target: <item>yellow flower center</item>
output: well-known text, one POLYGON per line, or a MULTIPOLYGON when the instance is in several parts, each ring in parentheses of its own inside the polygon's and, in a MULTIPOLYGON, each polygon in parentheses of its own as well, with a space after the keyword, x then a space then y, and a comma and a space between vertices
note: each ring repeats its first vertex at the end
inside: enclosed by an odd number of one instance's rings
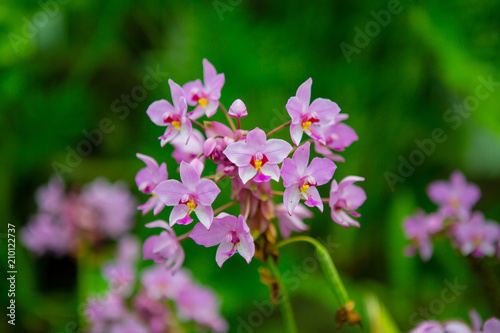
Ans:
POLYGON ((299 188, 301 192, 301 193, 305 194, 303 193, 307 193, 307 191, 310 186, 311 185, 305 184, 299 188))
POLYGON ((198 101, 199 105, 204 108, 207 106, 208 102, 208 100, 204 98, 200 98, 198 101))
POLYGON ((193 202, 195 201, 189 200, 186 203, 186 204, 189 208, 189 210, 188 214, 192 211, 194 211, 197 205, 193 202))
POLYGON ((303 130, 310 130, 310 128, 309 128, 312 123, 311 121, 306 121, 302 123, 303 130))
POLYGON ((255 160, 254 163, 254 167, 258 170, 260 171, 263 163, 262 160, 255 160))
POLYGON ((171 122, 174 127, 174 128, 178 130, 180 128, 180 124, 182 124, 178 121, 173 121, 171 122))

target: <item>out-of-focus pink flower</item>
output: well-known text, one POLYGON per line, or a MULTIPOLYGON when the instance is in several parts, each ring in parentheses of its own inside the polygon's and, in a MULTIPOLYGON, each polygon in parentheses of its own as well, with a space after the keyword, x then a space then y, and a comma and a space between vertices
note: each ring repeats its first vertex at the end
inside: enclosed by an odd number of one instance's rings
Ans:
POLYGON ((51 253, 57 256, 60 256, 68 253, 72 250, 76 248, 78 241, 76 231, 73 226, 60 218, 43 212, 35 215, 21 231, 21 241, 28 249, 37 255, 41 255, 47 253, 51 253))
POLYGON ((491 318, 486 321, 483 327, 483 323, 482 319, 479 314, 475 310, 471 310, 469 313, 471 319, 473 331, 475 333, 495 333, 500 332, 500 321, 498 318, 494 317, 491 318))
POLYGON ((358 222, 354 220, 351 216, 358 217, 361 215, 355 211, 366 201, 366 193, 362 188, 352 184, 355 182, 360 181, 364 181, 364 178, 355 176, 346 176, 338 185, 336 180, 333 181, 331 187, 329 205, 331 208, 331 215, 333 220, 337 223, 345 227, 355 226, 356 227, 360 226, 358 222))
POLYGON ((313 213, 306 208, 306 207, 299 203, 296 207, 292 215, 288 214, 288 210, 284 204, 281 204, 277 206, 275 211, 279 224, 280 231, 282 236, 286 239, 290 237, 292 231, 299 232, 307 231, 310 227, 303 223, 303 219, 313 217, 313 213))
POLYGON ((141 283, 144 287, 148 296, 149 297, 155 300, 164 300, 177 299, 179 291, 191 284, 191 278, 183 269, 174 274, 167 270, 165 266, 161 265, 154 265, 143 270, 141 278, 141 283))
POLYGON ((122 321, 119 321, 112 324, 109 329, 109 333, 150 333, 144 324, 140 322, 140 320, 131 315, 127 315, 122 321))
POLYGON ((500 238, 500 226, 495 221, 485 221, 484 215, 478 211, 471 214, 471 218, 466 222, 460 222, 454 225, 452 231, 452 235, 462 254, 465 256, 470 254, 475 257, 493 256, 496 251, 496 245, 500 238))
POLYGON ((103 297, 99 298, 90 298, 87 302, 85 308, 85 313, 87 317, 90 321, 99 326, 103 326, 97 324, 103 324, 107 321, 116 320, 120 318, 126 313, 124 301, 119 294, 110 292, 103 297))
POLYGON ((403 228, 406 238, 412 241, 413 244, 407 247, 406 254, 412 256, 418 250, 423 261, 427 261, 432 256, 433 248, 433 244, 431 238, 432 235, 442 230, 443 228, 443 219, 441 215, 436 213, 427 215, 420 209, 416 214, 406 218, 404 222, 403 228))
POLYGON ((139 241, 135 236, 128 235, 121 238, 118 243, 116 258, 116 261, 104 264, 102 268, 102 276, 109 282, 112 291, 123 296, 130 296, 133 290, 137 272, 136 267, 137 261, 139 257, 140 247, 139 241))
POLYGON ((449 182, 445 181, 437 181, 430 184, 427 191, 429 198, 435 203, 440 206, 440 210, 444 216, 449 218, 468 219, 472 208, 477 202, 481 196, 481 192, 478 186, 472 183, 468 183, 464 175, 459 171, 455 171, 451 176, 449 182))
POLYGON ((326 184, 331 180, 336 169, 336 165, 331 160, 324 158, 314 158, 308 166, 310 151, 310 143, 307 142, 296 150, 292 158, 288 158, 283 161, 281 172, 285 189, 283 201, 288 210, 288 214, 292 215, 295 208, 299 202, 301 197, 305 199, 305 204, 310 207, 317 206, 322 213, 323 210, 323 204, 319 193, 316 187, 326 184))
POLYGON ((247 109, 245 105, 241 99, 236 99, 232 104, 228 112, 229 115, 234 118, 242 118, 247 116, 248 114, 247 109))
POLYGON ((496 333, 500 332, 500 320, 494 317, 492 318, 491 318, 485 322, 483 330, 483 333, 496 333))
POLYGON ((133 227, 136 203, 136 199, 131 195, 125 183, 121 182, 111 183, 103 178, 99 178, 84 186, 80 195, 80 199, 83 205, 92 211, 91 217, 96 221, 92 225, 96 226, 99 232, 112 238, 116 238, 128 231, 133 227))
POLYGON ((334 121, 335 117, 339 114, 340 109, 336 103, 328 99, 317 98, 310 104, 312 79, 308 78, 298 89, 296 95, 290 98, 287 103, 286 108, 292 120, 290 127, 291 138, 295 145, 299 146, 303 133, 305 133, 321 143, 326 144, 325 139, 320 129, 319 125, 325 125, 334 121))
POLYGON ((409 333, 496 333, 500 332, 500 322, 497 318, 493 317, 486 321, 482 331, 481 328, 482 324, 482 320, 478 313, 474 309, 470 313, 472 324, 472 328, 462 322, 458 321, 447 321, 442 323, 435 321, 428 321, 420 323, 417 327, 409 333))
POLYGON ((189 214, 194 211, 199 220, 206 228, 210 228, 213 218, 213 210, 211 206, 220 192, 220 190, 214 182, 208 179, 200 179, 200 175, 196 169, 185 162, 181 162, 180 171, 180 175, 182 183, 176 180, 168 180, 160 183, 153 192, 165 205, 174 207, 170 215, 169 222, 171 226, 177 223, 182 224, 188 224, 193 221, 189 214))
POLYGON ((168 82, 170 86, 173 104, 163 99, 153 102, 148 108, 146 112, 152 121, 159 126, 165 126, 167 127, 164 135, 159 137, 162 147, 164 146, 178 135, 186 142, 188 141, 192 131, 192 125, 186 114, 187 112, 187 106, 183 91, 181 87, 170 79, 168 82))
POLYGON ((155 228, 157 227, 165 229, 158 235, 151 236, 144 242, 143 249, 143 256, 144 260, 151 259, 158 263, 165 262, 167 269, 173 273, 177 272, 182 265, 185 255, 182 247, 179 243, 173 230, 165 221, 159 220, 146 224, 146 227, 151 228, 155 228))
POLYGON ((239 176, 244 184, 257 175, 254 181, 259 182, 264 182, 273 179, 278 182, 281 174, 278 166, 290 152, 292 148, 290 144, 283 140, 277 139, 266 140, 266 133, 259 128, 255 128, 246 135, 246 142, 240 141, 231 144, 223 151, 228 159, 238 167, 239 176))
POLYGON ((187 103, 192 106, 196 106, 196 108, 188 114, 191 119, 197 119, 205 114, 209 117, 213 116, 219 107, 219 100, 221 96, 221 91, 225 81, 224 73, 218 74, 215 68, 207 59, 203 59, 203 73, 204 71, 203 84, 199 79, 186 83, 183 87, 184 94, 186 97, 187 103))
MULTIPOLYGON (((151 195, 152 192, 160 182, 168 179, 168 175, 165 162, 158 166, 156 160, 146 155, 140 154, 139 153, 135 155, 146 164, 146 167, 138 171, 136 175, 135 180, 139 190, 144 193, 151 195)), ((152 209, 155 216, 161 212, 165 206, 164 204, 152 195, 146 202, 137 208, 141 210, 143 215, 147 214, 152 209)))
POLYGON ((172 155, 179 165, 182 161, 189 163, 203 153, 203 147, 205 140, 201 132, 197 130, 193 130, 192 134, 187 143, 179 137, 172 139, 171 143, 174 148, 172 155))
POLYGON ((63 207, 65 203, 65 186, 64 182, 53 176, 47 185, 42 186, 36 191, 35 196, 36 202, 38 206, 39 211, 41 211, 52 214, 60 214, 63 207))
POLYGON ((410 331, 410 333, 473 333, 471 329, 465 324, 461 322, 455 321, 450 321, 442 323, 435 321, 427 321, 419 324, 417 327, 410 331))
POLYGON ((249 263, 255 253, 255 246, 253 238, 243 216, 236 217, 225 213, 221 213, 215 218, 213 223, 208 231, 204 226, 197 224, 193 229, 190 236, 197 244, 207 247, 211 247, 220 244, 217 250, 216 259, 217 264, 221 267, 225 261, 237 252, 249 263))
POLYGON ((228 328, 227 323, 224 318, 220 316, 220 303, 214 293, 210 289, 194 285, 189 285, 189 286, 180 290, 177 300, 177 303, 180 317, 185 320, 193 320, 202 325, 216 332, 226 332, 228 328))
POLYGON ((138 316, 145 322, 152 333, 164 333, 166 330, 169 323, 172 319, 172 315, 169 311, 165 304, 151 298, 144 292, 141 292, 134 298, 133 303, 134 310, 136 311, 138 316))

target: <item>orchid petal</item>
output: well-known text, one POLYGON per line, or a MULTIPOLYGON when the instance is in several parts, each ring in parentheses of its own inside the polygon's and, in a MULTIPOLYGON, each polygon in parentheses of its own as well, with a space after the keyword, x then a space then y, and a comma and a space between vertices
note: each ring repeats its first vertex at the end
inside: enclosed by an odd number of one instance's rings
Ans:
POLYGON ((236 253, 233 248, 234 244, 230 242, 223 241, 219 246, 216 253, 216 261, 220 268, 221 266, 222 268, 223 263, 228 259, 234 255, 236 253))
POLYGON ((200 181, 200 176, 196 169, 192 166, 185 162, 181 162, 180 169, 180 175, 183 185, 187 187, 187 188, 192 191, 196 189, 195 188, 200 181))
POLYGON ((187 224, 192 221, 192 219, 188 223, 188 220, 183 221, 188 215, 190 208, 185 204, 179 204, 172 209, 169 219, 170 226, 172 226, 177 223, 180 224, 187 224))
POLYGON ((223 152, 226 157, 233 163, 237 166, 241 167, 249 165, 252 158, 254 152, 248 149, 248 144, 244 142, 236 142, 229 145, 223 152))
POLYGON ((334 162, 326 158, 321 158, 315 157, 311 162, 311 163, 307 168, 305 174, 308 175, 313 176, 317 183, 317 186, 323 185, 329 182, 332 178, 335 171, 337 167, 334 162))
POLYGON ((210 229, 213 219, 213 215, 214 215, 212 207, 207 205, 208 206, 202 205, 201 204, 196 207, 195 212, 195 213, 199 220, 205 227, 205 228, 210 229))
POLYGON ((163 99, 154 102, 149 106, 146 112, 150 119, 157 125, 161 126, 165 126, 167 125, 164 120, 164 114, 167 113, 174 112, 175 110, 173 106, 167 101, 163 99))
POLYGON ((295 208, 299 202, 300 201, 301 193, 298 187, 288 187, 290 188, 286 188, 284 193, 283 200, 284 204, 286 207, 290 216, 293 214, 295 208))
MULTIPOLYGON (((268 158, 269 163, 276 164, 280 163, 288 156, 292 149, 292 146, 287 142, 283 140, 279 139, 269 139, 264 145, 261 152, 268 158)), ((248 143, 248 136, 247 141, 248 143)))
POLYGON ((244 184, 245 184, 250 180, 257 174, 257 170, 251 165, 248 164, 248 165, 241 167, 238 168, 238 173, 240 178, 243 183, 244 184))
POLYGON ((160 183, 152 192, 155 195, 166 205, 171 206, 177 205, 181 199, 183 195, 189 192, 188 188, 177 180, 167 180, 160 183))
POLYGON ((309 106, 310 102, 311 94, 312 78, 310 78, 300 85, 296 93, 296 96, 305 107, 306 108, 309 106))
POLYGON ((230 228, 220 223, 216 223, 218 217, 216 217, 209 230, 201 223, 196 224, 189 236, 192 239, 199 245, 202 245, 206 247, 211 247, 216 245, 224 241, 227 234, 230 230, 230 228))

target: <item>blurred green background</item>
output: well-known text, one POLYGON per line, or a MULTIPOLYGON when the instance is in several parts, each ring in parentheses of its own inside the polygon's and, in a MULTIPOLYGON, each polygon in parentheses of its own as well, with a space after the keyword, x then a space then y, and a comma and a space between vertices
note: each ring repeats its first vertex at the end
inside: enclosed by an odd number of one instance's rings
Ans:
MULTIPOLYGON (((386 25, 375 24, 374 11, 388 10, 388 1, 269 1, 229 0, 192 2, 111 0, 98 2, 71 0, 42 2, 4 0, 0 5, 0 101, 0 218, 4 235, 7 223, 14 223, 19 231, 36 209, 33 194, 37 187, 47 182, 56 163, 67 164, 68 150, 76 150, 81 141, 89 141, 83 132, 98 129, 103 118, 111 121, 113 130, 103 135, 102 143, 91 146, 91 153, 67 169, 64 176, 69 184, 82 184, 102 175, 111 180, 125 179, 141 201, 147 199, 135 190, 134 175, 144 165, 134 156, 137 151, 167 162, 170 176, 175 178, 176 166, 169 147, 162 149, 156 137, 164 133, 144 114, 150 102, 171 96, 166 78, 156 87, 137 97, 149 68, 161 71, 180 84, 202 77, 202 58, 207 58, 227 77, 221 100, 227 107, 238 97, 246 103, 250 116, 243 120, 246 127, 257 126, 269 130, 289 119, 283 106, 307 77, 313 77, 312 97, 332 98, 350 117, 347 121, 361 138, 343 153, 347 163, 337 165, 336 180, 348 175, 363 176, 368 199, 361 209, 360 229, 344 229, 331 221, 328 209, 310 223, 312 236, 337 243, 332 255, 340 273, 363 318, 365 331, 378 332, 369 322, 364 306, 367 295, 373 294, 383 303, 401 331, 408 331, 416 322, 427 318, 418 312, 440 297, 447 280, 468 286, 454 301, 428 315, 433 319, 466 318, 468 310, 474 306, 484 317, 494 315, 485 300, 481 279, 471 273, 470 264, 452 250, 447 242, 437 242, 434 257, 425 265, 419 258, 405 258, 402 253, 405 244, 400 221, 420 206, 429 212, 436 209, 425 196, 425 186, 434 179, 446 178, 457 168, 480 186, 484 194, 477 207, 489 218, 500 221, 500 84, 479 88, 488 98, 474 100, 482 78, 500 83, 500 2, 461 0, 447 2, 403 0, 386 25), (419 148, 415 140, 429 140, 437 127, 447 135, 423 161, 391 187, 387 181, 388 172, 398 175, 399 164, 419 148), (453 106, 479 101, 470 112, 455 113, 453 106), (357 48, 346 57, 340 45, 357 48), (364 42, 358 35, 370 28, 364 42), (123 98, 134 93, 128 104, 123 98)), ((17 332, 77 332, 77 310, 81 300, 76 294, 76 265, 71 259, 35 258, 17 244, 17 332)), ((223 300, 223 313, 234 331, 256 308, 255 302, 268 299, 269 289, 258 281, 257 260, 248 267, 239 257, 227 262, 221 270, 214 262, 215 248, 203 249, 187 241, 185 265, 192 269, 197 279, 217 290, 223 300)), ((291 294, 300 332, 329 332, 334 325, 333 298, 319 269, 309 274, 291 294)), ((313 253, 310 246, 284 248, 280 269, 286 272, 313 253)), ((278 332, 283 328, 279 311, 275 311, 255 332, 278 332)), ((143 238, 152 233, 142 226, 154 216, 139 217, 135 230, 143 238)), ((5 279, 0 280, 2 309, 7 303, 5 279)), ((13 331, 4 316, 0 322, 1 332, 13 331)), ((486 260, 498 274, 498 260, 486 260)), ((2 246, 2 266, 6 259, 6 246, 2 246)), ((344 326, 339 332, 361 331, 344 326)), ((215 206, 227 200, 221 195, 215 206)), ((168 218, 168 209, 160 217, 168 218)), ((279 135, 289 138, 285 130, 279 135)))

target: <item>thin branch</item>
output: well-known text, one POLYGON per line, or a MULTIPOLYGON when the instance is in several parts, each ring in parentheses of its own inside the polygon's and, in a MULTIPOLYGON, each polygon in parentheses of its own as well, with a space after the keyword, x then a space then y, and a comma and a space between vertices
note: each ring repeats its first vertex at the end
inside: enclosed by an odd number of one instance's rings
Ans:
POLYGON ((288 121, 272 130, 267 134, 267 138, 268 137, 280 130, 290 125, 291 123, 291 121, 288 121))
POLYGON ((184 235, 183 233, 182 235, 177 237, 177 241, 180 242, 181 242, 189 238, 189 236, 192 230, 188 232, 187 231, 184 235))
POLYGON ((218 208, 214 211, 214 215, 216 215, 226 209, 239 203, 236 200, 228 203, 227 203, 224 205, 218 208))
POLYGON ((232 118, 229 115, 227 111, 227 110, 222 103, 219 103, 219 107, 222 111, 226 117, 233 132, 236 131, 236 128, 232 118))
POLYGON ((194 125, 198 127, 204 131, 206 130, 205 126, 197 121, 195 120, 190 119, 190 120, 194 125))
POLYGON ((246 222, 247 218, 248 219, 250 211, 250 198, 251 200, 250 195, 251 195, 250 192, 247 192, 246 206, 244 218, 246 222))

